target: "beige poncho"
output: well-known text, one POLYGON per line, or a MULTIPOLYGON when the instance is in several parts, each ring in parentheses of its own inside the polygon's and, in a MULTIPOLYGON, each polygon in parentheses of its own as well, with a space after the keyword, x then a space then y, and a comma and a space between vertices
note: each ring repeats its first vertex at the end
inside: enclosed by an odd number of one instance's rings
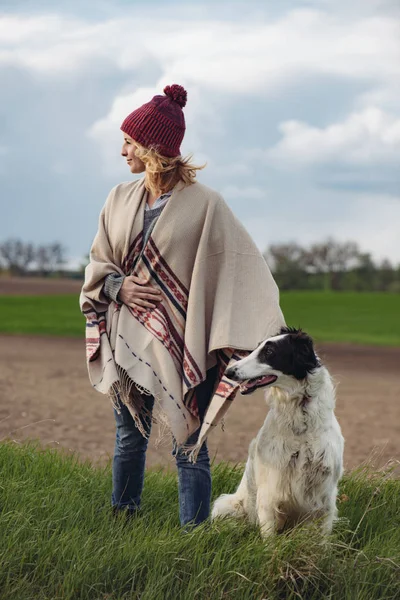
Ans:
POLYGON ((92 246, 80 299, 81 309, 86 318, 86 339, 89 376, 94 389, 111 397, 117 409, 120 401, 126 404, 143 434, 139 415, 143 407, 140 392, 155 396, 158 415, 168 426, 179 446, 183 446, 186 440, 199 426, 196 398, 196 386, 206 378, 206 370, 218 364, 218 375, 213 397, 206 412, 198 441, 193 451, 193 459, 212 428, 220 421, 238 390, 238 385, 223 376, 228 364, 254 348, 263 339, 278 332, 284 321, 279 305, 278 290, 266 263, 253 241, 218 193, 199 183, 186 186, 178 184, 157 222, 144 249, 142 233, 146 193, 143 180, 119 184, 112 190, 100 215, 98 231, 92 246), (110 301, 103 293, 104 278, 111 273, 136 275, 162 291, 162 300, 158 307, 144 312, 110 301))

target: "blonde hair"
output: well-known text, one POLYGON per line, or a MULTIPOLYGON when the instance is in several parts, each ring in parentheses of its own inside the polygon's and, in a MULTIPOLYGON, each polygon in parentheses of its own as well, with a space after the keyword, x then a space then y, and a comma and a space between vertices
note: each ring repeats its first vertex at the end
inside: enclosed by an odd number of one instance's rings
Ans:
POLYGON ((180 180, 186 185, 190 185, 196 181, 196 171, 202 169, 207 165, 198 166, 192 163, 192 154, 184 158, 180 155, 172 158, 163 156, 157 152, 154 148, 146 148, 134 141, 136 149, 135 154, 144 164, 146 169, 145 174, 145 185, 146 189, 154 194, 169 192, 180 180))

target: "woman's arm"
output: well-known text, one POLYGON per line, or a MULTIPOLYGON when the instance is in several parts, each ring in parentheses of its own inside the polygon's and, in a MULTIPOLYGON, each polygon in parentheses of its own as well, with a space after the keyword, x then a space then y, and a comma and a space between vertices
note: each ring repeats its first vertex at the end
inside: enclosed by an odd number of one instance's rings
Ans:
POLYGON ((85 271, 85 280, 82 289, 80 300, 80 305, 83 313, 91 308, 94 309, 97 313, 106 312, 110 303, 110 299, 105 292, 105 279, 110 275, 123 278, 124 276, 121 266, 115 257, 114 249, 109 236, 106 223, 106 211, 113 198, 114 190, 112 190, 99 216, 98 229, 92 244, 90 252, 90 259, 85 271))
POLYGON ((120 275, 116 273, 112 273, 107 275, 105 279, 104 288, 104 294, 110 299, 118 303, 120 300, 118 296, 124 281, 125 277, 124 275, 120 275))
POLYGON ((116 302, 123 303, 142 311, 146 308, 154 308, 162 299, 161 291, 150 285, 144 285, 138 277, 132 276, 126 277, 113 273, 106 276, 104 286, 104 293, 107 297, 116 302))
POLYGON ((80 298, 80 305, 83 312, 93 309, 98 313, 107 311, 110 303, 110 299, 139 310, 144 310, 155 307, 162 298, 161 292, 147 282, 133 275, 126 276, 122 270, 121 259, 115 251, 113 242, 110 237, 107 225, 109 221, 110 207, 115 194, 115 188, 111 192, 100 214, 98 229, 90 251, 90 261, 85 270, 85 279, 80 298))

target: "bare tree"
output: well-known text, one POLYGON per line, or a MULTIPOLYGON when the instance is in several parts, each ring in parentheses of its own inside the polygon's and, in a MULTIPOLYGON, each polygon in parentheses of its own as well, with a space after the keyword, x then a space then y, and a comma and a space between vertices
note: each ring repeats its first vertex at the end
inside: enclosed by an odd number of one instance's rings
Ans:
POLYGON ((264 255, 272 270, 280 270, 295 265, 302 267, 304 266, 304 258, 305 252, 303 248, 294 242, 293 243, 279 244, 274 244, 269 247, 264 255))
POLYGON ((326 242, 312 244, 305 254, 305 264, 310 271, 316 273, 324 274, 324 285, 325 289, 332 289, 332 283, 335 273, 346 271, 357 264, 357 260, 359 260, 360 254, 358 245, 354 242, 347 242, 341 243, 329 238, 326 242))
POLYGON ((65 251, 61 244, 55 242, 55 243, 47 245, 42 245, 37 248, 35 254, 35 261, 37 268, 44 276, 52 272, 58 272, 62 266, 66 262, 65 257, 65 251))
POLYGON ((378 267, 378 289, 381 291, 388 291, 393 289, 393 285, 396 281, 396 272, 391 263, 388 259, 384 259, 378 267))
POLYGON ((36 250, 35 255, 35 261, 37 269, 44 277, 50 270, 50 260, 49 247, 44 245, 40 245, 36 250))
POLYGON ((274 244, 269 247, 264 255, 265 259, 271 268, 279 282, 281 289, 294 289, 304 287, 307 276, 305 265, 305 252, 303 248, 294 242, 283 244, 274 244))
POLYGON ((66 262, 65 254, 65 250, 60 243, 54 242, 48 246, 49 262, 50 267, 50 271, 59 271, 66 262))
POLYGON ((0 255, 5 268, 9 270, 11 274, 20 275, 25 274, 30 265, 34 262, 35 256, 35 251, 33 245, 30 243, 24 243, 17 239, 8 239, 0 245, 0 255))

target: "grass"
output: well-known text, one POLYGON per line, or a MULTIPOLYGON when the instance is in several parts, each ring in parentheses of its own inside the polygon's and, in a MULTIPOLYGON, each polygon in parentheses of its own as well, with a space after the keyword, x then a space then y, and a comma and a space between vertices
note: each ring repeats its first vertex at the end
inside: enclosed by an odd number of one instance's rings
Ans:
POLYGON ((287 323, 294 326, 300 326, 307 331, 318 341, 347 342, 376 345, 400 346, 400 320, 398 316, 400 304, 400 295, 385 293, 317 292, 289 292, 281 294, 281 304, 287 323))
MULTIPOLYGON (((400 346, 400 320, 398 316, 400 298, 399 294, 379 293, 358 293, 300 292, 287 292, 281 294, 281 304, 287 323, 294 326, 300 326, 310 333, 317 341, 350 342, 362 344, 400 346)), ((84 333, 84 321, 79 309, 77 295, 62 295, 58 296, 0 296, 0 309, 2 317, 0 321, 0 332, 7 333, 82 337, 84 333)))
POLYGON ((84 333, 84 318, 80 311, 79 306, 78 295, 31 296, 0 296, 0 313, 2 317, 0 321, 0 331, 4 333, 21 334, 33 334, 74 337, 82 337, 84 333))
MULTIPOLYGON (((263 543, 257 529, 244 522, 228 521, 216 524, 205 524, 186 534, 179 528, 176 475, 170 472, 153 471, 147 472, 141 515, 126 526, 122 520, 116 521, 110 517, 109 501, 111 482, 110 467, 98 468, 55 450, 43 449, 32 443, 19 445, 4 441, 0 446, 0 565, 0 599, 15 600, 170 600, 263 600, 297 599, 388 600, 399 598, 400 580, 400 480, 394 478, 389 469, 378 472, 361 469, 346 476, 341 485, 340 520, 327 543, 323 542, 316 528, 299 528, 289 534, 273 537, 263 543)), ((213 468, 214 495, 234 490, 241 475, 241 468, 220 464, 213 468)))

